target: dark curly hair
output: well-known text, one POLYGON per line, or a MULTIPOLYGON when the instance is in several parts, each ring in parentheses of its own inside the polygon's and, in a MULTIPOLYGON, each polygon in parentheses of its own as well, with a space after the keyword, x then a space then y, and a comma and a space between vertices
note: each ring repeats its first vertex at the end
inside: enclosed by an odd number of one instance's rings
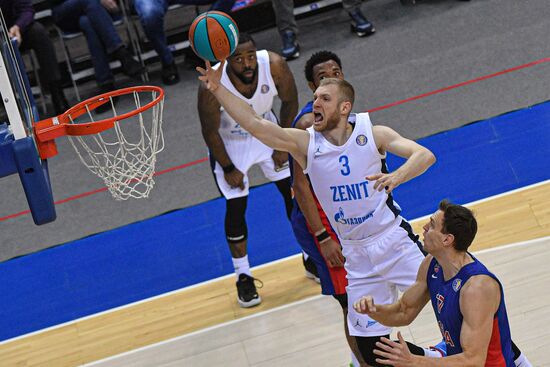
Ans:
POLYGON ((443 228, 442 233, 451 234, 454 236, 455 240, 454 246, 457 251, 467 251, 467 250, 473 241, 477 232, 477 221, 472 211, 466 207, 454 204, 447 200, 442 200, 439 205, 439 209, 444 213, 443 224, 443 228))
POLYGON ((255 47, 256 45, 256 44, 254 40, 250 34, 246 32, 239 32, 239 37, 238 44, 243 44, 250 41, 255 47))
POLYGON ((316 65, 332 60, 336 62, 341 69, 342 67, 341 60, 335 53, 328 51, 324 50, 315 53, 308 59, 305 65, 305 70, 304 68, 306 80, 309 82, 313 82, 313 69, 316 65))

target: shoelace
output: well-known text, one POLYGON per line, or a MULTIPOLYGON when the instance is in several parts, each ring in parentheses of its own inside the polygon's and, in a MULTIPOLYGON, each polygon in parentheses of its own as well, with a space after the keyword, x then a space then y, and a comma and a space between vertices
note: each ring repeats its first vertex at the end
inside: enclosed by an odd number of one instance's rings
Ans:
POLYGON ((259 279, 252 277, 254 284, 255 285, 257 289, 259 289, 263 288, 264 285, 262 281, 259 279))

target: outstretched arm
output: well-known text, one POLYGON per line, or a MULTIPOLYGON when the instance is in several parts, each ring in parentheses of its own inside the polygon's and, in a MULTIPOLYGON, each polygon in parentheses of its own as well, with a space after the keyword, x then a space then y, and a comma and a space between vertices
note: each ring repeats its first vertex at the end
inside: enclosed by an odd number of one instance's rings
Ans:
POLYGON ((377 343, 377 349, 373 352, 378 355, 377 362, 386 365, 401 367, 480 367, 485 366, 489 344, 493 330, 493 321, 500 302, 500 288, 495 280, 485 275, 471 277, 461 290, 460 299, 460 308, 463 315, 463 319, 460 337, 462 352, 448 357, 437 359, 420 356, 411 355, 409 350, 400 333, 398 343, 382 337, 381 342, 377 343))
POLYGON ((206 69, 197 66, 197 70, 202 75, 198 78, 205 83, 206 87, 216 98, 233 119, 239 123, 243 128, 265 144, 274 149, 289 152, 301 166, 305 167, 309 140, 309 133, 302 130, 287 128, 283 128, 257 115, 251 106, 250 106, 243 100, 229 92, 220 82, 224 61, 223 59, 222 64, 217 70, 212 69, 210 63, 206 62, 206 69))
POLYGON ((430 299, 429 292, 427 286, 426 278, 429 265, 433 257, 430 255, 424 259, 419 268, 416 281, 411 287, 407 289, 399 300, 395 303, 388 305, 380 305, 374 304, 374 300, 372 296, 368 295, 363 297, 354 303, 354 308, 357 312, 366 314, 375 320, 386 326, 405 326, 410 324, 416 317, 430 299))
POLYGON ((437 160, 431 151, 415 142, 402 136, 392 129, 386 126, 377 125, 373 127, 373 132, 374 138, 380 153, 389 152, 408 160, 396 170, 388 174, 381 173, 367 177, 368 180, 376 180, 374 188, 380 190, 385 189, 388 193, 401 184, 425 172, 437 160))

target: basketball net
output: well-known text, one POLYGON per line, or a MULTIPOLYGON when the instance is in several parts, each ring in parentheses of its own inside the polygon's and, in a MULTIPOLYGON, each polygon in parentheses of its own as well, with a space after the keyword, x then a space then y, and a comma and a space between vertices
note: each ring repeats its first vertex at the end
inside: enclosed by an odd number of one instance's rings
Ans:
MULTIPOLYGON (((162 127, 163 119, 163 98, 159 103, 132 116, 136 121, 127 121, 129 118, 114 122, 114 127, 96 134, 76 136, 69 136, 70 142, 82 162, 89 170, 102 179, 113 197, 117 200, 126 200, 130 198, 147 198, 154 185, 154 176, 156 160, 156 155, 164 149, 164 140, 162 127)), ((158 91, 144 92, 134 91, 126 95, 126 103, 132 95, 137 110, 152 100, 158 99, 158 91)), ((112 96, 108 96, 113 116, 119 116, 112 96)), ((91 122, 95 121, 90 109, 86 106, 87 114, 91 122)), ((69 116, 71 123, 77 123, 73 119, 69 116)), ((124 96, 114 97, 119 98, 124 96)))

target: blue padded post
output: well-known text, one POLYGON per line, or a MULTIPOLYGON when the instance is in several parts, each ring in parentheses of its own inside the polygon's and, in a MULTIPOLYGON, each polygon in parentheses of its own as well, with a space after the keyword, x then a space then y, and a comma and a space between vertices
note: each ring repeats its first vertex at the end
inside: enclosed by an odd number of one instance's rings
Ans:
POLYGON ((35 224, 39 225, 51 222, 56 219, 56 213, 50 183, 48 179, 47 169, 47 165, 43 166, 38 154, 35 144, 31 137, 27 137, 22 139, 17 140, 12 143, 13 153, 22 185, 24 189, 32 216, 35 224))

